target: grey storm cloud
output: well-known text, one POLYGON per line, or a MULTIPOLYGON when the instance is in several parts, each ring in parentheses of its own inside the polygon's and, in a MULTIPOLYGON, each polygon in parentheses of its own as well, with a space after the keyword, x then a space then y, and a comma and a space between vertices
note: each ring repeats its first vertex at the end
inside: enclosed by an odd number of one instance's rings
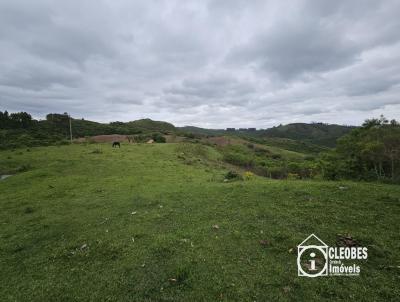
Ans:
POLYGON ((188 124, 206 127, 267 127, 281 123, 319 121, 332 123, 359 124, 364 119, 383 114, 391 118, 400 118, 400 2, 395 0, 311 1, 304 0, 286 1, 210 1, 127 1, 85 0, 81 1, 21 0, 5 0, 0 2, 0 110, 29 111, 39 118, 50 112, 70 112, 73 116, 102 121, 122 120, 127 121, 145 117, 169 121, 178 125, 188 124))

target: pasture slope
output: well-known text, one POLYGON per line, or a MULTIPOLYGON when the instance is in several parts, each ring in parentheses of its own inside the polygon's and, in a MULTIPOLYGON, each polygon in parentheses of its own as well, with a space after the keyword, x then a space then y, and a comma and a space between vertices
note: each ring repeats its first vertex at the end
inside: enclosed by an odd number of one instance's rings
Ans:
POLYGON ((215 149, 190 145, 166 144, 123 145, 121 149, 112 149, 109 144, 92 144, 54 147, 43 147, 0 152, 0 168, 2 172, 23 171, 0 182, 0 301, 274 301, 393 301, 399 298, 399 241, 400 186, 374 183, 273 180, 255 176, 249 181, 224 182, 225 169, 215 149), (335 245, 337 234, 350 234, 369 249, 369 259, 361 264, 362 269, 360 277, 301 278, 297 276, 295 247, 312 232, 331 245, 335 245))

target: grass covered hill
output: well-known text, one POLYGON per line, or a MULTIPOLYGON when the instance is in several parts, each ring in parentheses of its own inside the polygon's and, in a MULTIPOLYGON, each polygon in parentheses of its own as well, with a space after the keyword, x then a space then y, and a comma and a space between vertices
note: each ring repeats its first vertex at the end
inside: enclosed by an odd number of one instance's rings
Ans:
POLYGON ((190 133, 197 135, 215 136, 226 135, 227 133, 227 131, 223 129, 208 129, 199 127, 191 126, 186 126, 182 127, 178 127, 179 130, 183 132, 190 133))
MULTIPOLYGON (((248 130, 244 129, 232 131, 217 129, 206 129, 192 126, 176 127, 170 123, 161 121, 154 121, 150 119, 144 119, 127 122, 100 123, 83 119, 71 118, 73 139, 91 136, 116 134, 125 135, 131 135, 142 134, 147 135, 157 133, 162 135, 171 134, 192 138, 208 136, 233 136, 248 139, 256 139, 294 151, 301 151, 315 153, 322 151, 328 147, 334 147, 337 139, 351 131, 354 127, 318 123, 308 124, 299 123, 275 127, 263 130, 248 130)), ((26 146, 37 146, 61 144, 70 138, 70 118, 66 113, 62 114, 52 113, 48 114, 45 120, 38 120, 32 119, 31 115, 25 112, 11 113, 0 111, 0 149, 12 148, 26 146)))
MULTIPOLYGON (((45 120, 35 120, 27 113, 23 112, 8 114, 7 110, 4 113, 0 111, 0 149, 5 149, 25 146, 27 147, 60 144, 65 144, 70 138, 70 117, 66 114, 48 114, 45 120)), ((78 138, 91 136, 116 134, 127 135, 131 135, 140 134, 145 135, 160 134, 158 135, 173 133, 177 129, 171 124, 166 122, 156 121, 149 119, 143 119, 125 123, 123 122, 100 123, 81 119, 71 118, 72 138, 78 138)))
POLYGON ((206 145, 181 143, 177 144, 123 144, 122 149, 114 149, 108 144, 81 144, 0 151, 0 171, 14 171, 15 175, 0 181, 0 293, 1 301, 314 301, 394 301, 399 297, 398 272, 400 241, 398 223, 400 212, 400 187, 393 185, 336 181, 273 180, 253 175, 246 180, 224 181, 228 170, 219 149, 206 145), (295 247, 311 233, 315 233, 330 245, 336 246, 338 234, 347 234, 368 248, 368 261, 361 263, 362 270, 359 278, 333 277, 311 279, 297 277, 295 247))
POLYGON ((132 122, 124 123, 129 127, 133 127, 131 128, 137 129, 141 131, 153 131, 168 132, 172 132, 176 131, 176 130, 175 126, 170 123, 161 121, 156 121, 149 119, 139 119, 141 120, 130 121, 132 122))
POLYGON ((188 141, 217 146, 226 162, 261 176, 284 179, 288 177, 301 178, 310 178, 321 177, 332 180, 342 179, 371 180, 400 183, 400 161, 399 138, 400 124, 395 120, 388 121, 383 115, 378 119, 366 120, 361 127, 330 125, 320 123, 306 124, 291 124, 264 130, 256 130, 256 128, 217 130, 188 127, 178 128, 170 123, 145 119, 128 122, 113 122, 106 124, 71 118, 66 114, 48 114, 45 120, 35 120, 26 112, 8 114, 0 111, 0 149, 67 144, 70 138, 70 128, 75 142, 103 142, 115 139, 137 143, 150 142, 177 142, 188 141), (221 144, 219 143, 233 140, 233 144, 221 144))
POLYGON ((352 126, 347 126, 331 124, 317 123, 313 123, 309 124, 305 123, 291 123, 293 124, 282 125, 261 131, 259 135, 263 137, 274 138, 284 138, 301 141, 312 144, 317 145, 329 147, 334 147, 336 144, 336 140, 342 136, 348 133, 356 127, 352 126))

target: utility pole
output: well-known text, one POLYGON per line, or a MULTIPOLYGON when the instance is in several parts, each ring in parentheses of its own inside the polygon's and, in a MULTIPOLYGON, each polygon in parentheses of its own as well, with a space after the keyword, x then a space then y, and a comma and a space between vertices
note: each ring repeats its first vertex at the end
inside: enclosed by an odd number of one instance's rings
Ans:
POLYGON ((70 141, 72 145, 72 128, 71 115, 69 115, 69 121, 70 135, 70 141))

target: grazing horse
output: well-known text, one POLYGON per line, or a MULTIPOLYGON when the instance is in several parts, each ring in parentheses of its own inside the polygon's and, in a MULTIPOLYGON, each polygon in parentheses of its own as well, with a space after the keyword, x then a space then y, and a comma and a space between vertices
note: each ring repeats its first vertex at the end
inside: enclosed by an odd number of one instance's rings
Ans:
POLYGON ((115 140, 112 144, 112 146, 113 148, 118 146, 120 149, 121 145, 120 147, 120 142, 116 141, 115 140))

